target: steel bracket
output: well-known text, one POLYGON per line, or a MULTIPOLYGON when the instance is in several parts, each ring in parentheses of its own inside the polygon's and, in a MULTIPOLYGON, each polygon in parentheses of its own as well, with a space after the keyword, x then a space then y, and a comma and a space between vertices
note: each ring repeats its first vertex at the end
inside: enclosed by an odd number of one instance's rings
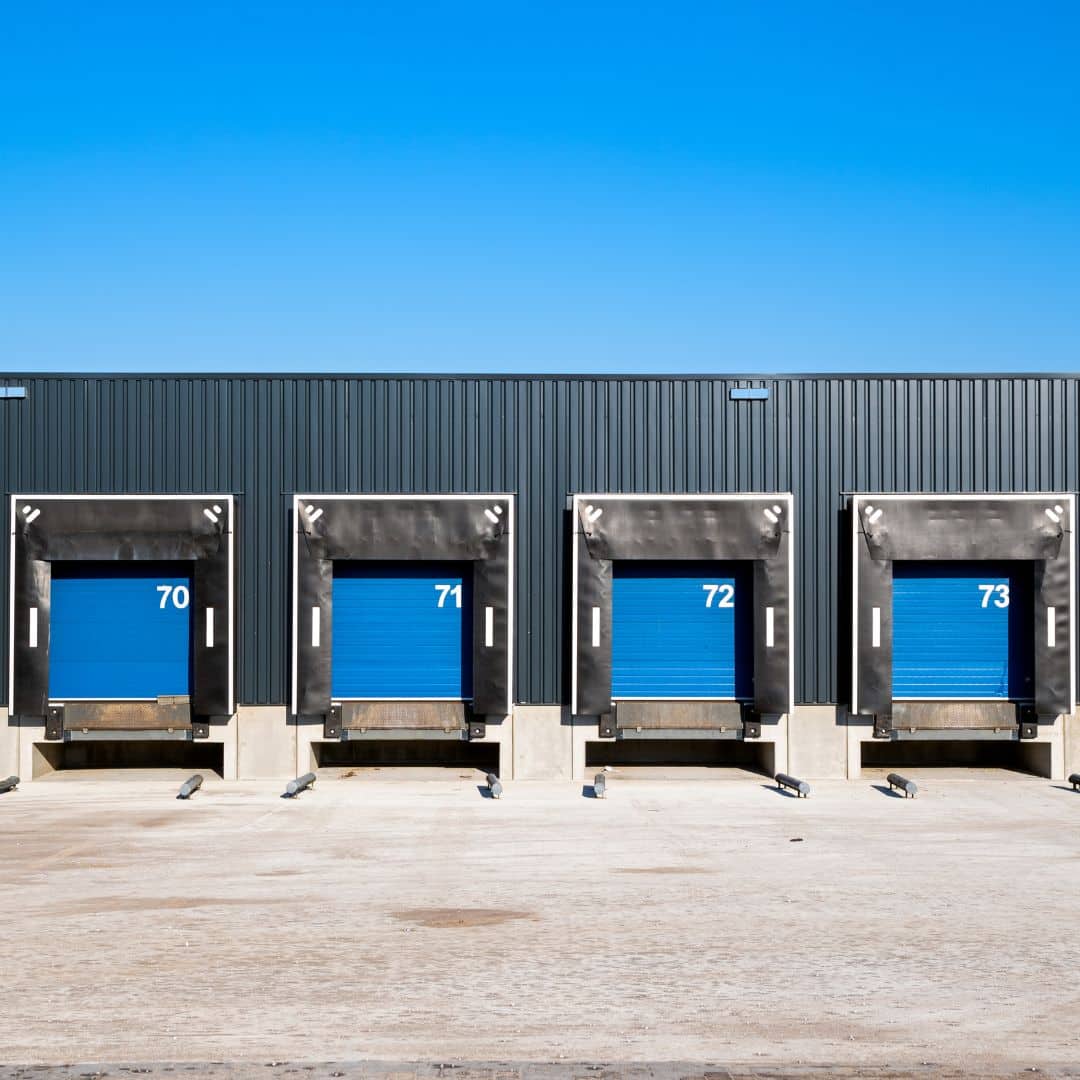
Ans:
POLYGON ((599 737, 615 739, 617 734, 616 729, 615 715, 612 711, 599 716, 599 737))
POLYGON ((1018 736, 1020 740, 1032 740, 1037 738, 1039 729, 1038 718, 1035 709, 1032 705, 1022 705, 1018 711, 1018 736))
POLYGON ((195 720, 193 719, 191 723, 191 736, 192 740, 203 740, 209 738, 210 730, 210 726, 208 720, 204 719, 195 720))
POLYGON ((342 709, 340 705, 333 705, 328 713, 324 716, 324 739, 343 739, 344 735, 342 727, 342 709))
POLYGON ((466 732, 467 740, 481 739, 485 738, 487 725, 485 720, 482 716, 478 717, 470 714, 468 718, 466 732))
POLYGON ((48 706, 46 711, 45 740, 62 740, 64 731, 64 711, 63 706, 48 706))
POLYGON ((760 714, 751 708, 745 707, 743 714, 743 739, 757 739, 761 737, 761 721, 760 714))
POLYGON ((879 739, 890 739, 893 731, 892 717, 884 714, 875 714, 874 721, 873 737, 879 739))

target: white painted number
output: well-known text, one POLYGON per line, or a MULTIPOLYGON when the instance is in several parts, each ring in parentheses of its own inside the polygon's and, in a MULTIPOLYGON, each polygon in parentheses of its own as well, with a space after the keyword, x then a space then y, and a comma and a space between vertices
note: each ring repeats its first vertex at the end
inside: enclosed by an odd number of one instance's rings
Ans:
POLYGON ((1010 588, 1008 584, 980 584, 978 587, 982 594, 981 608, 988 608, 992 597, 994 606, 998 608, 1008 608, 1010 601, 1010 588))
POLYGON ((714 607, 714 598, 716 601, 715 606, 719 608, 733 608, 735 591, 734 586, 730 584, 703 584, 702 589, 708 594, 704 605, 708 608, 714 607))
POLYGON ((454 585, 444 584, 436 584, 434 587, 439 594, 437 605, 439 608, 443 608, 449 595, 455 598, 455 606, 460 609, 462 605, 462 588, 461 584, 454 585))
POLYGON ((159 609, 165 609, 171 597, 173 606, 177 609, 183 609, 188 607, 190 600, 189 589, 183 585, 174 586, 166 585, 157 585, 157 590, 161 595, 159 609))

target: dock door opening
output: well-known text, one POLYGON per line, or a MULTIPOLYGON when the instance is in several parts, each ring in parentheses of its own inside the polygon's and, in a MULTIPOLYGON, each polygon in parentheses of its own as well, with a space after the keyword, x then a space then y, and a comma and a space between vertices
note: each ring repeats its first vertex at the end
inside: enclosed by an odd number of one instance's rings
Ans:
POLYGON ((54 701, 101 700, 143 700, 172 695, 190 695, 192 680, 192 578, 189 564, 146 562, 86 562, 53 562, 50 605, 49 698, 54 701))
POLYGON ((745 700, 753 697, 753 646, 752 581, 749 563, 732 561, 632 561, 614 561, 612 571, 612 699, 688 699, 745 700))
POLYGON ((472 573, 468 562, 402 561, 335 561, 333 573, 332 698, 336 700, 469 700, 472 696, 472 573))
POLYGON ((1032 625, 1032 563, 1019 561, 968 562, 896 561, 893 570, 893 698, 900 700, 995 700, 1030 701, 1034 695, 1033 675, 1034 657, 1032 625))

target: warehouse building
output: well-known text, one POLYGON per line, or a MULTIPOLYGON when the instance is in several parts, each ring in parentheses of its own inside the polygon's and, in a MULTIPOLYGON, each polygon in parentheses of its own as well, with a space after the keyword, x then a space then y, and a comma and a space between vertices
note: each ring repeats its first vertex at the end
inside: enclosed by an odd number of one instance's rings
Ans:
POLYGON ((374 764, 476 765, 515 778, 577 778, 595 765, 733 765, 818 777, 857 777, 861 768, 905 764, 1002 765, 1058 778, 1080 766, 1080 732, 1076 725, 1075 535, 1078 377, 759 377, 91 376, 0 376, 0 486, 10 502, 5 558, 0 772, 31 778, 78 768, 192 766, 232 778, 261 778, 374 764))

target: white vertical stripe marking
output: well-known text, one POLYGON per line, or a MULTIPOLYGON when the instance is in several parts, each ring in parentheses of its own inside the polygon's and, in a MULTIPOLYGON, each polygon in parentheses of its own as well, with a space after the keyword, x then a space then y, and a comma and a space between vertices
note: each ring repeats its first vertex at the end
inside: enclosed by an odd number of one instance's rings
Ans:
POLYGON ((880 607, 872 607, 872 648, 880 648, 881 626, 881 611, 880 607))
POLYGON ((38 607, 29 607, 29 648, 38 648, 38 607))
POLYGON ((591 641, 592 647, 596 648, 600 646, 600 607, 592 607, 592 630, 591 641))
POLYGON ((774 648, 774 607, 768 605, 765 610, 765 617, 766 621, 765 628, 766 648, 774 648))
POLYGON ((214 607, 206 607, 206 648, 214 648, 214 607))
POLYGON ((1056 647, 1056 608, 1052 606, 1048 606, 1047 611, 1047 646, 1051 648, 1056 647))
POLYGON ((492 647, 494 644, 494 608, 488 605, 485 609, 485 647, 492 647))
POLYGON ((311 641, 312 647, 320 647, 321 615, 321 610, 317 605, 311 608, 311 641))

